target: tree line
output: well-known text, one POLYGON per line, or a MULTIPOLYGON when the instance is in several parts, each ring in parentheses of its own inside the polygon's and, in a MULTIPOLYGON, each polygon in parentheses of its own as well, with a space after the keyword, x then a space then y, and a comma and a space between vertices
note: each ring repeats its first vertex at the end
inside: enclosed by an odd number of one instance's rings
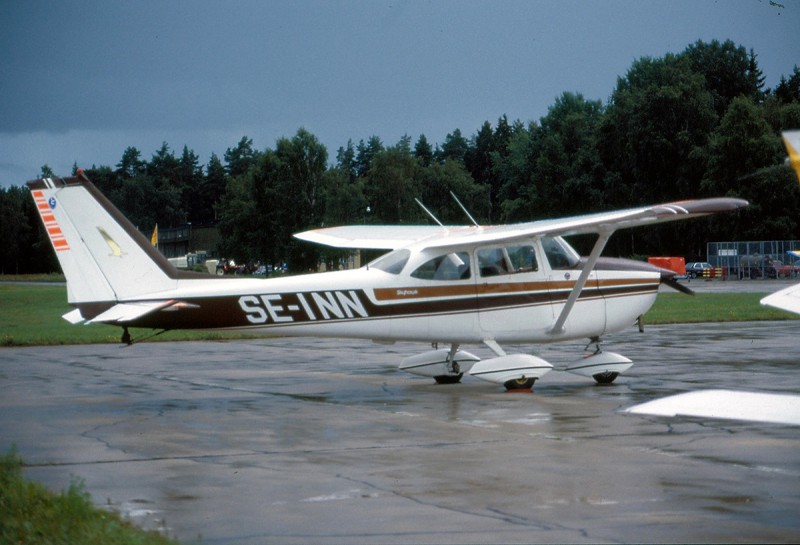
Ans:
MULTIPOLYGON (((799 239, 800 187, 784 162, 785 152, 779 136, 782 130, 800 128, 800 70, 797 66, 772 89, 767 89, 754 52, 729 41, 696 42, 677 54, 639 58, 621 78, 606 103, 564 91, 539 121, 508 120, 504 114, 493 124, 487 121, 468 138, 457 128, 434 146, 422 134, 414 143, 409 135, 388 146, 375 136, 339 147, 334 158, 312 133, 301 127, 293 137, 278 139, 273 149, 257 150, 246 135, 220 158, 213 153, 205 166, 186 145, 179 156, 165 143, 146 161, 135 147, 126 148, 117 167, 93 166, 84 173, 148 236, 154 226, 218 225, 222 239, 216 253, 222 256, 273 263, 288 262, 290 270, 306 270, 322 259, 332 260, 339 254, 292 239, 292 234, 310 228, 346 224, 412 224, 432 221, 415 201, 416 197, 444 223, 463 224, 469 221, 450 195, 452 191, 479 222, 488 224, 534 220, 692 198, 733 195, 752 202, 746 212, 619 233, 605 252, 618 255, 678 255, 704 259, 706 241, 799 239)), ((0 191, 0 263, 3 274, 59 270, 26 188, 13 187, 0 191)), ((579 250, 592 242, 577 240, 579 250)), ((53 175, 45 164, 41 175, 53 175)))

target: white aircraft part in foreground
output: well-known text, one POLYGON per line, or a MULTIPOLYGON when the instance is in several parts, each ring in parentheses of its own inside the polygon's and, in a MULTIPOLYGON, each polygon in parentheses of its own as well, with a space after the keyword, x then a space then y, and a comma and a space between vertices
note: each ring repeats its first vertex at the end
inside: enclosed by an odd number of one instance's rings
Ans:
POLYGON ((693 200, 560 219, 499 226, 354 226, 312 230, 296 235, 300 239, 339 247, 387 249, 388 253, 360 269, 269 279, 212 276, 176 270, 79 170, 76 177, 39 179, 28 184, 67 281, 68 302, 76 309, 63 316, 72 323, 107 323, 123 328, 122 342, 130 342, 129 328, 254 330, 271 336, 311 336, 370 339, 383 344, 405 339, 433 344, 433 350, 404 359, 400 368, 444 382, 458 382, 464 373, 514 389, 526 389, 554 366, 530 354, 506 354, 502 343, 549 343, 585 338, 597 349, 564 369, 608 384, 634 363, 621 355, 600 350, 600 336, 630 327, 652 306, 661 282, 688 291, 675 281, 675 273, 646 263, 599 256, 615 230, 739 210, 748 202, 732 198, 693 200), (589 256, 582 259, 561 236, 594 233, 598 238, 589 256), (487 345, 496 356, 483 360, 459 348, 467 343, 487 345))
POLYGON ((737 420, 794 425, 800 425, 800 397, 794 395, 725 390, 701 390, 679 394, 637 405, 624 410, 629 413, 669 417, 692 417, 708 419, 737 420))
MULTIPOLYGON (((770 295, 761 300, 761 304, 795 313, 800 314, 800 285, 795 285, 770 295)), ((788 165, 792 167, 800 182, 800 131, 785 131, 782 136, 787 150, 788 156, 786 161, 788 165)))
MULTIPOLYGON (((794 395, 722 390, 701 390, 671 396, 661 399, 648 402, 628 408, 626 412, 670 417, 683 416, 752 421, 796 425, 800 425, 800 396, 794 395)), ((760 304, 800 314, 800 285, 794 285, 763 298, 760 304)), ((783 133, 783 139, 788 152, 787 164, 792 167, 800 180, 800 131, 788 131, 783 133)))

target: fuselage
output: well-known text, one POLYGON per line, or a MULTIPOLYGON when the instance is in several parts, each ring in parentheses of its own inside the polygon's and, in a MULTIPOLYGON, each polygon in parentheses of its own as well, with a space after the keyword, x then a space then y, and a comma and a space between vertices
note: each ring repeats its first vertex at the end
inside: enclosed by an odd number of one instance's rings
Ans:
MULTIPOLYGON (((174 279, 174 288, 119 303, 164 301, 165 308, 127 322, 126 326, 165 329, 225 328, 257 330, 261 334, 280 336, 312 336, 362 338, 383 341, 407 340, 437 342, 479 343, 489 339, 501 342, 549 342, 597 336, 627 328, 652 306, 658 290, 660 273, 646 270, 593 270, 561 332, 553 333, 553 325, 581 273, 577 253, 560 237, 535 237, 511 243, 483 246, 474 245, 443 250, 410 248, 395 251, 360 269, 268 279, 216 277, 174 279)), ((87 319, 109 308, 113 303, 78 304, 87 319)))

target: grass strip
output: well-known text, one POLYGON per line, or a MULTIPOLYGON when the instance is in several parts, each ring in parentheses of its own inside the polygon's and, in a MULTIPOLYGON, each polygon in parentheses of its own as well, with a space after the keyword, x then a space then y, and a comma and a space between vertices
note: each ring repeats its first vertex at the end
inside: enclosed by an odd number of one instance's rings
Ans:
MULTIPOLYGON (((0 283, 0 346, 24 346, 107 343, 119 344, 122 332, 120 327, 103 324, 73 325, 60 317, 72 309, 67 302, 66 286, 62 285, 38 284, 0 283)), ((252 334, 212 331, 170 331, 151 340, 164 341, 221 340, 253 338, 252 334)), ((150 329, 130 328, 130 333, 134 340, 152 336, 156 332, 150 329)))
POLYGON ((748 293, 699 293, 693 296, 689 296, 678 293, 660 293, 657 298, 655 304, 645 316, 645 323, 650 324, 663 324, 717 322, 765 321, 780 320, 792 320, 800 318, 796 315, 770 307, 762 306, 759 302, 767 293, 748 293))
POLYGON ((0 543, 7 544, 46 545, 59 544, 103 545, 158 545, 177 544, 177 542, 154 531, 147 532, 134 526, 117 513, 95 507, 82 481, 74 477, 68 489, 57 494, 50 491, 40 484, 25 479, 22 474, 23 462, 13 449, 0 459, 0 543))

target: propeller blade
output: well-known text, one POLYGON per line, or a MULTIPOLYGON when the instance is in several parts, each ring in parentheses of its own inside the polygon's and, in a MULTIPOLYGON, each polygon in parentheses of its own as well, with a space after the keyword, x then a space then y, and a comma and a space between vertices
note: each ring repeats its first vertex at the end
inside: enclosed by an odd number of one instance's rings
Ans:
POLYGON ((662 272, 661 279, 661 283, 670 287, 682 293, 689 295, 695 295, 695 292, 687 286, 680 283, 675 277, 675 272, 669 271, 670 275, 669 276, 662 272))

